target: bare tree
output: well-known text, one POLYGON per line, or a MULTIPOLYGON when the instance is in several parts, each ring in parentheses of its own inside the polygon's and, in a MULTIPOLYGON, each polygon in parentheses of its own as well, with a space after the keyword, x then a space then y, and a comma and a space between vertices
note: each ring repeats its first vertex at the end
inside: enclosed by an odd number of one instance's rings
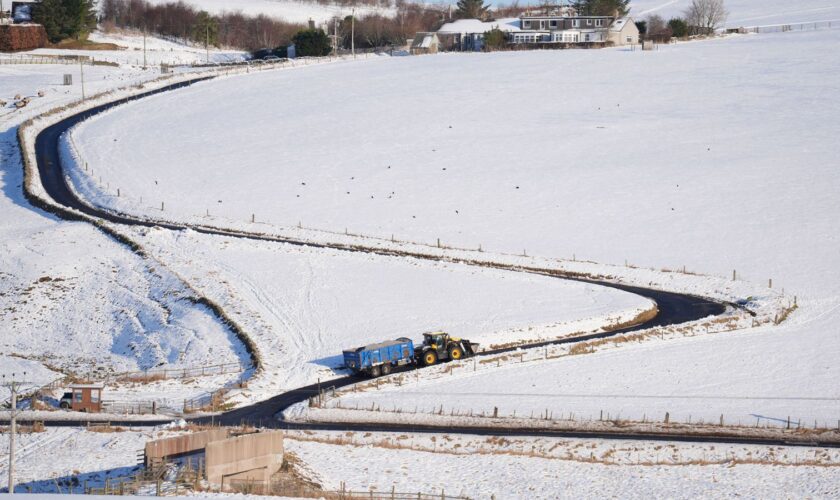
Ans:
POLYGON ((692 4, 685 12, 685 18, 691 30, 696 34, 710 34, 723 25, 728 17, 728 13, 724 5, 724 0, 692 0, 692 4))
POLYGON ((664 32, 667 28, 665 20, 661 16, 654 14, 647 17, 647 33, 651 35, 658 35, 664 32))

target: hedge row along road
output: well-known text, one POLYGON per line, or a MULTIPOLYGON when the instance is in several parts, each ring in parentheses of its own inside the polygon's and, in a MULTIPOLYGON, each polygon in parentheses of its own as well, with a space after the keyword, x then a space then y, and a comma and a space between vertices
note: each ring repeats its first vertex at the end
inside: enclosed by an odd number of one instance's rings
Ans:
MULTIPOLYGON (((840 447, 840 444, 807 442, 801 443, 781 439, 747 438, 706 434, 682 435, 650 433, 557 431, 536 429, 498 429, 490 427, 447 427, 387 424, 324 423, 314 424, 290 423, 277 419, 278 413, 318 393, 320 387, 343 387, 359 381, 356 377, 346 376, 289 391, 264 401, 229 411, 217 416, 198 418, 196 422, 229 425, 246 424, 289 429, 337 430, 395 432, 443 432, 482 435, 537 436, 734 443, 776 445, 827 446, 840 447)), ((35 145, 37 166, 43 187, 53 202, 60 206, 52 212, 65 218, 79 220, 62 208, 69 208, 93 218, 128 226, 157 227, 172 230, 190 230, 211 235, 270 241, 303 246, 402 257, 408 256, 432 260, 442 260, 439 256, 333 243, 316 243, 280 237, 146 219, 109 211, 88 205, 76 196, 68 185, 59 156, 60 137, 77 124, 95 115, 129 101, 168 91, 176 90, 214 77, 202 77, 152 90, 97 106, 67 117, 41 131, 36 138, 35 145)), ((558 275, 549 270, 531 269, 470 261, 460 261, 467 265, 481 265, 521 272, 530 272, 610 287, 649 298, 657 303, 658 315, 647 322, 626 328, 568 339, 550 341, 480 352, 479 356, 495 355, 524 348, 570 343, 607 337, 657 326, 673 325, 722 314, 732 305, 700 297, 577 277, 558 275)), ((159 425, 171 420, 110 422, 114 425, 141 426, 159 425)), ((87 424, 85 420, 60 420, 46 423, 57 426, 74 426, 87 424)), ((29 199, 36 197, 31 193, 26 193, 29 199)), ((224 321, 219 311, 213 311, 224 321)), ((259 368, 259 358, 253 360, 259 368)))

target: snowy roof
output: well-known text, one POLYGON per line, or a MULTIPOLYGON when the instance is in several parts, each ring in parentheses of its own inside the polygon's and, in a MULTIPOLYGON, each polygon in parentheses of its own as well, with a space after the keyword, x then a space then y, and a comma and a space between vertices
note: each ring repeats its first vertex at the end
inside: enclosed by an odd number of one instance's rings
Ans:
POLYGON ((105 388, 103 384, 70 384, 70 388, 73 389, 101 389, 105 388))
POLYGON ((521 31, 520 26, 520 22, 518 18, 503 18, 492 21, 484 22, 477 19, 461 19, 444 24, 438 31, 440 33, 483 33, 491 30, 495 28, 508 32, 513 31, 521 31))
POLYGON ((610 31, 619 32, 623 29, 628 22, 632 22, 632 19, 628 17, 616 19, 610 28, 610 31))

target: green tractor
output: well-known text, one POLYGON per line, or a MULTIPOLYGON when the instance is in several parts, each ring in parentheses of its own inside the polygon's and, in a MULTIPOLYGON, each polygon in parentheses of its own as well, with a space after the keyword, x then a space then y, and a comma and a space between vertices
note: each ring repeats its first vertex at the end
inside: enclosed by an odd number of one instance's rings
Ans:
POLYGON ((453 360, 474 356, 477 348, 479 344, 470 342, 469 340, 451 337, 448 333, 442 332, 423 333, 423 344, 414 350, 419 365, 430 366, 435 364, 440 361, 453 360))

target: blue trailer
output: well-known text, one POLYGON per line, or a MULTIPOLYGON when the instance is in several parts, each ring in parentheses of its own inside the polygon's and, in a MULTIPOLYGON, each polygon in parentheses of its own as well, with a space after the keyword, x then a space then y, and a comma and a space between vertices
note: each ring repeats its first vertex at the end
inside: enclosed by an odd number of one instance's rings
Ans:
POLYGON ((388 375, 394 367, 415 363, 415 353, 413 341, 405 337, 394 340, 378 343, 343 351, 344 365, 355 373, 377 377, 381 375, 388 375))

